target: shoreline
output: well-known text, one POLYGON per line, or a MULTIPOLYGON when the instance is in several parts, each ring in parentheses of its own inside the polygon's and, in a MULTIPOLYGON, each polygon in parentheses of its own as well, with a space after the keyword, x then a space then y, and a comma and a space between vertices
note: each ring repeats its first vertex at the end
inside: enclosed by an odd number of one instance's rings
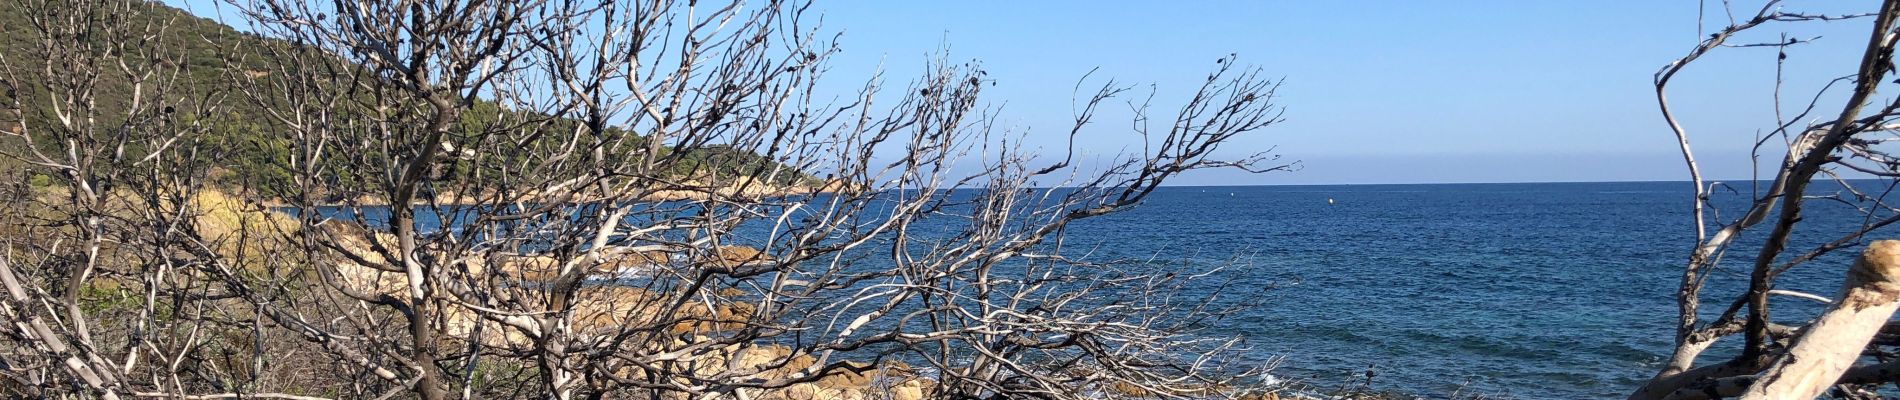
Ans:
MULTIPOLYGON (((752 201, 800 196, 862 192, 868 187, 861 184, 847 184, 834 180, 820 186, 798 185, 774 187, 751 185, 728 185, 716 187, 695 187, 691 189, 668 189, 650 190, 638 196, 625 195, 617 196, 592 196, 566 199, 561 202, 577 204, 598 202, 609 199, 643 202, 698 201, 720 198, 741 201, 752 201)), ((492 193, 471 196, 452 193, 439 193, 433 196, 421 197, 409 202, 409 206, 468 206, 490 204, 541 203, 540 196, 531 194, 502 197, 492 193)), ((361 195, 346 201, 334 202, 320 202, 309 205, 313 207, 389 207, 394 204, 381 196, 371 195, 361 195)), ((277 199, 257 199, 258 203, 268 207, 294 207, 292 203, 277 199)))

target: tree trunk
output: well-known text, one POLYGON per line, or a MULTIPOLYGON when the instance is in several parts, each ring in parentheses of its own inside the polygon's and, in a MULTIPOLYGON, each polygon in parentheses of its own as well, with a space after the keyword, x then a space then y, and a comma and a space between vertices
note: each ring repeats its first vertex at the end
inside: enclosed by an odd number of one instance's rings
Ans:
POLYGON ((1812 399, 1824 393, 1860 356, 1866 345, 1885 324, 1900 304, 1895 301, 1900 298, 1900 240, 1881 240, 1872 243, 1848 272, 1840 300, 1834 304, 1800 335, 1794 338, 1789 348, 1772 363, 1743 395, 1743 399, 1812 399))

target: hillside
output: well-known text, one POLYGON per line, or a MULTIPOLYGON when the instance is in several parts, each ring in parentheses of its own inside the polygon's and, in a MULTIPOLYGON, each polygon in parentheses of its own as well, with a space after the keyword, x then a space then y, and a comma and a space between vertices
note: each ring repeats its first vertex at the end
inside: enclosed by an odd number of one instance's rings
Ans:
MULTIPOLYGON (((212 182, 228 190, 250 189, 255 193, 288 184, 289 174, 282 164, 289 154, 290 140, 274 134, 255 117, 262 114, 256 102, 236 96, 233 83, 241 75, 271 79, 263 62, 266 49, 290 47, 289 43, 239 31, 230 26, 158 3, 137 0, 119 5, 130 9, 128 21, 112 23, 116 26, 144 27, 128 36, 149 38, 152 42, 127 48, 161 52, 156 54, 118 54, 103 45, 110 39, 91 36, 50 34, 33 24, 30 15, 76 14, 59 0, 39 4, 29 1, 0 1, 0 46, 0 53, 10 68, 0 72, 7 82, 0 82, 0 130, 17 131, 22 122, 46 129, 56 118, 46 83, 73 81, 61 78, 84 78, 40 62, 48 58, 42 42, 73 44, 63 50, 86 52, 108 65, 115 62, 177 62, 183 72, 167 98, 201 100, 176 102, 179 111, 219 126, 200 141, 228 152, 214 162, 212 182), (15 110, 7 109, 17 101, 22 106, 15 110)), ((696 146, 680 163, 670 166, 671 174, 682 177, 692 173, 732 176, 777 166, 773 161, 752 152, 721 145, 696 146)), ((101 111, 98 127, 109 127, 123 122, 110 119, 126 107, 131 86, 126 76, 105 71, 90 89, 101 111)), ((814 179, 807 174, 801 173, 773 180, 780 185, 812 184, 814 179)), ((493 114, 494 104, 477 103, 477 111, 465 115, 493 114)), ((0 161, 5 172, 21 169, 15 160, 0 161)), ((18 149, 21 144, 15 140, 5 140, 6 149, 18 149)), ((552 125, 571 127, 574 121, 552 125)))

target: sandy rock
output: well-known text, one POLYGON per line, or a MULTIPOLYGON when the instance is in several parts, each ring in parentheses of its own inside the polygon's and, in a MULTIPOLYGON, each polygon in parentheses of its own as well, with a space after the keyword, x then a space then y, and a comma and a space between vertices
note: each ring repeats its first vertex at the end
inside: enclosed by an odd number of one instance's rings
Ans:
POLYGON ((1264 393, 1247 393, 1236 398, 1239 400, 1280 400, 1281 398, 1278 393, 1272 392, 1268 392, 1264 393))
POLYGON ((824 387, 823 384, 801 383, 786 388, 776 393, 772 393, 761 397, 762 400, 863 400, 868 398, 861 392, 854 390, 824 387))
POLYGON ((911 378, 891 387, 889 391, 890 400, 923 400, 935 390, 935 382, 920 378, 911 378))
MULTIPOLYGON (((582 256, 581 262, 587 265, 589 277, 599 279, 607 279, 636 274, 646 270, 672 266, 681 263, 681 252, 663 250, 652 247, 625 247, 613 246, 599 249, 582 256)), ((568 260, 544 255, 504 255, 495 257, 494 267, 506 275, 527 281, 546 282, 558 278, 560 269, 568 260)), ((724 269, 774 262, 774 258, 758 249, 746 246, 720 246, 691 256, 695 259, 683 263, 691 266, 724 269)))
POLYGON ((821 379, 818 383, 822 386, 833 388, 865 389, 871 387, 873 375, 879 373, 878 368, 867 363, 851 361, 844 361, 849 366, 833 370, 835 371, 821 379))

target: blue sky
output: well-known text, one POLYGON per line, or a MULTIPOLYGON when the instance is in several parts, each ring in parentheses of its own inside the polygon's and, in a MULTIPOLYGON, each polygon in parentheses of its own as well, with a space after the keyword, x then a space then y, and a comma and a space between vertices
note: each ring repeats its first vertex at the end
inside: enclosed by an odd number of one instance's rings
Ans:
MULTIPOLYGON (((1288 108, 1287 122, 1234 143, 1236 149, 1278 148, 1277 153, 1304 163, 1299 172, 1261 175, 1201 172, 1176 182, 1187 184, 1256 184, 1678 180, 1688 177, 1653 99, 1651 76, 1659 67, 1695 46, 1697 38, 1697 1, 1551 2, 1541 1, 1381 2, 1009 2, 937 3, 865 1, 820 1, 828 26, 845 30, 840 64, 874 64, 882 57, 894 73, 919 64, 942 41, 951 43, 953 57, 981 59, 998 84, 990 99, 1007 101, 1006 115, 1052 149, 1067 118, 1073 82, 1094 67, 1125 82, 1152 82, 1158 86, 1157 106, 1177 105, 1217 58, 1232 52, 1286 80, 1281 102, 1288 108)), ((1671 94, 1714 178, 1746 178, 1748 146, 1756 132, 1772 125, 1773 50, 1735 49, 1711 57, 1683 77, 1671 94)), ((1801 37, 1822 36, 1820 42, 1792 50, 1789 74, 1809 77, 1788 82, 1805 99, 1819 81, 1853 71, 1869 20, 1791 26, 1801 37)), ((1135 143, 1118 121, 1105 121, 1091 129, 1084 150, 1109 155, 1135 143)), ((1785 9, 1839 12, 1820 2, 1790 2, 1785 9)), ((1710 8, 1712 27, 1720 9, 1710 8)))
MULTIPOLYGON (((1672 137, 1658 114, 1649 80, 1657 68, 1692 49, 1698 38, 1696 1, 1640 1, 1276 2, 1254 1, 1136 2, 1103 1, 995 2, 817 1, 827 29, 844 31, 831 77, 837 85, 853 85, 881 64, 893 85, 919 74, 928 56, 947 42, 952 60, 979 60, 997 84, 987 92, 990 103, 1002 105, 1005 125, 1028 132, 1028 143, 1058 153, 1071 112, 1070 95, 1077 80, 1090 71, 1128 84, 1154 84, 1156 112, 1169 115, 1219 58, 1231 53, 1287 81, 1280 93, 1288 121, 1230 144, 1235 153, 1277 147, 1276 153, 1304 164, 1298 172, 1257 175, 1208 171, 1183 177, 1175 184, 1279 184, 1678 180, 1687 178, 1672 137)), ((1712 177, 1725 179, 1748 177, 1748 146, 1757 132, 1773 126, 1774 50, 1732 49, 1708 58, 1681 78, 1671 94, 1712 177)), ((1791 25, 1785 31, 1822 40, 1790 51, 1788 94, 1804 99, 1827 78, 1852 73, 1869 20, 1791 25)), ((1107 113, 1085 132, 1078 151, 1095 160, 1138 147, 1122 113, 1107 113)), ((1839 4, 1794 1, 1785 9, 1841 12, 1839 4)), ((1718 2, 1710 2, 1708 27, 1722 23, 1718 2)), ((1738 13, 1752 13, 1758 2, 1738 2, 1738 13)), ((1755 38, 1772 38, 1784 30, 1768 29, 1755 38)))

